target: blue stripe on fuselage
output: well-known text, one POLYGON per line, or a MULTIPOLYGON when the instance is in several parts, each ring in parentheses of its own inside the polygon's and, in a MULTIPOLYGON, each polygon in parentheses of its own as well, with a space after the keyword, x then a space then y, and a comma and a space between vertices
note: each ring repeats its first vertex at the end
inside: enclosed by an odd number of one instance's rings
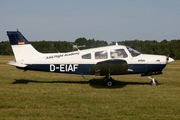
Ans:
POLYGON ((132 69, 133 70, 133 74, 146 73, 159 71, 163 71, 161 70, 165 68, 164 67, 167 65, 165 64, 130 64, 128 65, 129 69, 132 69))
MULTIPOLYGON (((51 72, 66 73, 71 74, 80 74, 89 75, 90 73, 91 68, 95 65, 93 64, 28 64, 28 67, 27 65, 26 70, 28 70, 42 71, 51 72)), ((167 65, 165 64, 130 64, 128 65, 129 69, 133 70, 132 74, 148 73, 151 72, 162 71, 162 69, 167 65)), ((126 74, 128 73, 123 73, 126 74)), ((121 69, 120 67, 119 69, 121 69)))

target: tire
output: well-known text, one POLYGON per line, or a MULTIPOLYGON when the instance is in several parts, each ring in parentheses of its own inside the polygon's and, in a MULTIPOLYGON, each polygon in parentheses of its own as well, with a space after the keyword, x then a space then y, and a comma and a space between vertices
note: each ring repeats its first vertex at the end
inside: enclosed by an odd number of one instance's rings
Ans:
POLYGON ((105 85, 109 87, 114 86, 114 82, 111 80, 107 80, 105 84, 105 85))
POLYGON ((158 81, 156 80, 155 79, 155 84, 151 79, 150 84, 150 85, 154 86, 158 85, 158 81))

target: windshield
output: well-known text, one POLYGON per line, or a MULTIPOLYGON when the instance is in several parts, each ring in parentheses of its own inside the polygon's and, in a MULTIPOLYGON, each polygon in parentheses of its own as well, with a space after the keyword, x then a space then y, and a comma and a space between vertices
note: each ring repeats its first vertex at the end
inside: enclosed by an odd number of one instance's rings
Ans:
POLYGON ((136 50, 133 49, 129 47, 126 47, 131 54, 133 58, 134 57, 135 57, 141 54, 141 53, 136 50))

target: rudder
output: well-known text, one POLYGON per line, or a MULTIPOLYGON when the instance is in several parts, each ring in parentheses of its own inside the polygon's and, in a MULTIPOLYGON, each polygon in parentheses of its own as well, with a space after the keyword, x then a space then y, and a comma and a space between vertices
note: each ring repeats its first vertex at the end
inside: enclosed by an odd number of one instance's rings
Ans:
POLYGON ((25 37, 17 30, 18 31, 7 31, 7 36, 8 34, 9 40, 11 45, 18 45, 29 44, 29 43, 25 37))

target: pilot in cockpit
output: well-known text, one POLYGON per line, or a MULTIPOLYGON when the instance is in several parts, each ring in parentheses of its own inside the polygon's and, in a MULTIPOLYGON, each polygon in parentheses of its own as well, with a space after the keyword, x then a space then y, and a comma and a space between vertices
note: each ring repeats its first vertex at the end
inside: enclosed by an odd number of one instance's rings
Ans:
POLYGON ((117 50, 117 51, 111 54, 111 58, 123 58, 123 55, 121 50, 117 50))

